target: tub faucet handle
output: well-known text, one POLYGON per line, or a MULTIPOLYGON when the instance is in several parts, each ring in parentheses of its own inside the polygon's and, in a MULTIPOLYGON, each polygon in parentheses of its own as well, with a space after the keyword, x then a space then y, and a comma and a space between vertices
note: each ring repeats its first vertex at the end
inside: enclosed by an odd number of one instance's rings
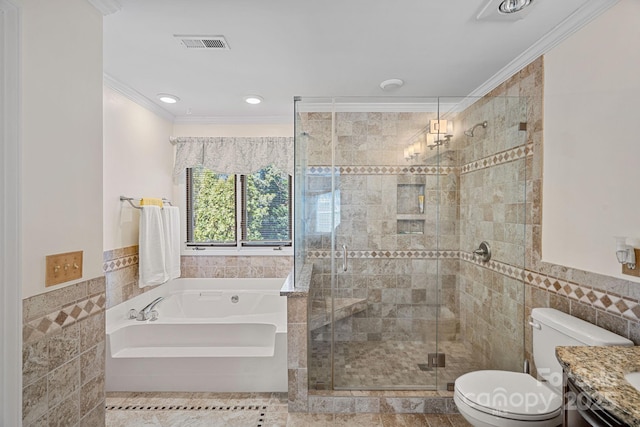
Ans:
POLYGON ((133 309, 130 309, 128 313, 128 319, 133 320, 133 319, 137 319, 138 315, 138 314, 137 310, 133 309))

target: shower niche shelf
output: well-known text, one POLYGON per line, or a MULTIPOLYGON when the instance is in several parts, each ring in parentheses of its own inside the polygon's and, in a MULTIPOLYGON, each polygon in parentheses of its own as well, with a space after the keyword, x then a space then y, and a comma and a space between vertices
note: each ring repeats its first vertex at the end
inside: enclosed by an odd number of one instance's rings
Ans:
POLYGON ((425 202, 424 198, 425 192, 425 184, 411 184, 397 184, 397 208, 398 218, 401 215, 418 215, 424 213, 425 202))
POLYGON ((423 219, 397 219, 397 234, 424 234, 424 230, 425 220, 423 219))
POLYGON ((421 183, 399 183, 397 186, 397 234, 424 234, 425 220, 425 185, 421 183))

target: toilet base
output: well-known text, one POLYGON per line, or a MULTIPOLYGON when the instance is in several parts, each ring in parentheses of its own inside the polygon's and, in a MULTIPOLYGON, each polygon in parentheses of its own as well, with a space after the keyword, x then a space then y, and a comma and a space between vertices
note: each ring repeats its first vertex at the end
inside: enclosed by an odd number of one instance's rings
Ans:
POLYGON ((454 394, 454 401, 461 415, 471 424, 475 427, 556 427, 562 425, 562 414, 561 412, 556 416, 548 420, 526 421, 503 418, 483 412, 471 407, 465 403, 461 401, 457 394, 454 394))

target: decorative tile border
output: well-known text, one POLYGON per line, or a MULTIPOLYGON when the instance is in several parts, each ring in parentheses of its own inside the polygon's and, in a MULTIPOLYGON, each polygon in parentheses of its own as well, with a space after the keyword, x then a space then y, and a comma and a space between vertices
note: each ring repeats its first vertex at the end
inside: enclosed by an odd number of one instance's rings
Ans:
POLYGON ((349 165, 331 168, 331 166, 312 166, 307 168, 307 175, 314 176, 325 176, 330 175, 333 169, 335 174, 346 175, 390 175, 405 174, 428 175, 447 175, 458 170, 453 166, 358 166, 349 165))
POLYGON ((461 174, 464 174, 513 161, 524 158, 529 156, 533 156, 534 152, 533 143, 527 143, 529 144, 519 146, 514 148, 493 154, 484 158, 482 158, 466 164, 461 168, 461 174))
MULTIPOLYGON (((380 250, 378 251, 348 251, 347 254, 350 259, 459 259, 501 274, 510 278, 523 281, 527 284, 567 298, 632 321, 640 321, 640 301, 610 292, 605 292, 530 270, 517 267, 508 264, 493 260, 486 263, 480 261, 471 253, 462 251, 448 250, 390 251, 380 250)), ((330 258, 332 251, 316 251, 308 251, 307 258, 312 259, 326 259, 330 258)), ((334 251, 334 257, 339 260, 343 255, 342 251, 334 251)))
POLYGON ((524 279, 527 284, 590 306, 603 311, 634 321, 640 321, 640 302, 634 299, 608 292, 604 292, 587 286, 583 286, 561 279, 527 270, 524 279))
POLYGON ((77 322, 91 315, 101 312, 105 310, 106 300, 104 293, 101 293, 62 308, 39 318, 33 320, 24 325, 24 334, 23 338, 24 342, 32 342, 58 330, 77 322))
POLYGON ((103 263, 103 272, 107 273, 123 268, 135 265, 137 265, 139 261, 138 254, 132 255, 122 257, 109 261, 103 263))
MULTIPOLYGON (((459 251, 445 250, 430 250, 400 251, 392 250, 388 251, 382 250, 377 251, 347 251, 348 258, 355 259, 437 259, 442 258, 455 259, 459 258, 459 251)), ((310 259, 317 259, 330 258, 331 251, 309 251, 306 256, 310 259)), ((334 258, 343 258, 343 252, 341 251, 335 251, 334 258)))
POLYGON ((163 405, 134 404, 132 405, 106 405, 105 409, 108 411, 159 411, 157 410, 166 411, 263 411, 267 410, 267 406, 263 405, 202 405, 198 404, 190 405, 171 404, 163 405))

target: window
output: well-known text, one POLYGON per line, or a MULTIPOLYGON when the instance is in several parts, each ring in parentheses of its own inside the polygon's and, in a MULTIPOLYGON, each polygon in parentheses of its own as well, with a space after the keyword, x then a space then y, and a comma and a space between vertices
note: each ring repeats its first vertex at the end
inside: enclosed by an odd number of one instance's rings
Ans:
POLYGON ((251 175, 238 175, 220 174, 202 167, 187 168, 187 247, 238 247, 291 246, 291 178, 273 166, 268 166, 251 175))
POLYGON ((334 192, 334 206, 332 206, 331 192, 324 193, 318 196, 316 202, 316 232, 321 232, 328 233, 332 231, 331 224, 331 219, 332 209, 336 209, 333 215, 334 227, 338 227, 341 219, 340 210, 340 191, 339 189, 334 192))

